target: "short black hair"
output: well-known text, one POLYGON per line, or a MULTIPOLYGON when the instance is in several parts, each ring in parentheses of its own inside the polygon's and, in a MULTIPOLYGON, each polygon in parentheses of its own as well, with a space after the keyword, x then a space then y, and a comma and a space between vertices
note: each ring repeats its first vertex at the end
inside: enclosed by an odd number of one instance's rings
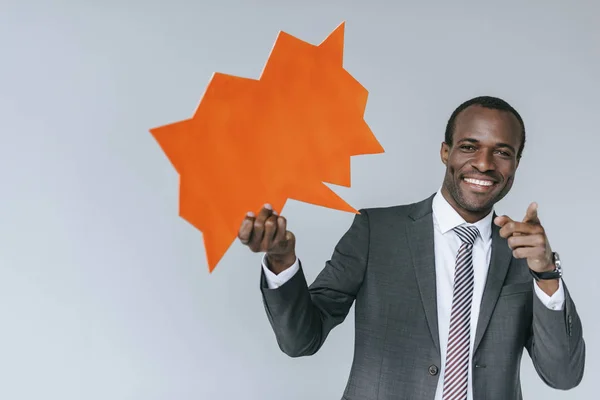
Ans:
POLYGON ((517 153, 517 158, 521 157, 524 148, 526 135, 524 122, 520 115, 509 103, 502 99, 491 96, 480 96, 471 99, 464 102, 456 108, 450 117, 447 124, 445 134, 445 142, 450 146, 452 145, 456 119, 461 112, 467 108, 473 105, 484 107, 490 109, 505 111, 513 114, 519 122, 521 126, 521 137, 522 139, 521 144, 517 153))

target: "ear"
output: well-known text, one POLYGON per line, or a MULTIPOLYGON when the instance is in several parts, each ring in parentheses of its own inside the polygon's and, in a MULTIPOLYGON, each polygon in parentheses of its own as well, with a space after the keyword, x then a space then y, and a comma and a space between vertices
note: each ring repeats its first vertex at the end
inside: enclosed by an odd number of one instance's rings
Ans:
POLYGON ((447 163, 449 155, 450 147, 447 143, 443 142, 442 141, 440 152, 440 156, 443 164, 446 165, 447 165, 447 163))

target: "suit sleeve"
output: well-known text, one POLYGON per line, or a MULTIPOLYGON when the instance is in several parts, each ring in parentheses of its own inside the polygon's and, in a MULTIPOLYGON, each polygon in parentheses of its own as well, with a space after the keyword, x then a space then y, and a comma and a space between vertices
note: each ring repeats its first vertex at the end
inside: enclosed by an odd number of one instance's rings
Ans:
POLYGON ((551 387, 558 389, 567 390, 578 386, 584 375, 586 350, 581 320, 577 312, 575 304, 564 282, 562 282, 564 293, 564 308, 557 310, 552 310, 544 305, 538 296, 533 295, 533 317, 531 334, 526 347, 532 359, 534 367, 542 380, 551 387))
POLYGON ((261 278, 260 287, 266 312, 280 348, 284 353, 292 357, 308 356, 316 353, 322 346, 331 330, 344 321, 354 301, 363 281, 367 264, 369 244, 369 220, 366 210, 360 210, 349 228, 336 245, 332 255, 312 285, 308 286, 301 262, 298 271, 280 287, 271 290, 267 283, 264 271, 261 270, 261 278))

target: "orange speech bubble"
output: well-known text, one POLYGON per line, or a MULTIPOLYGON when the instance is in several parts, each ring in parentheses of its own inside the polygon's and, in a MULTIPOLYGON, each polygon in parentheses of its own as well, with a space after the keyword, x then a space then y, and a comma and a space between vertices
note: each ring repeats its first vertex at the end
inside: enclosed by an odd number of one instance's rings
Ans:
POLYGON ((383 153, 383 149, 364 120, 368 91, 343 68, 344 23, 341 23, 318 47, 280 31, 259 80, 218 73, 214 74, 196 111, 191 118, 149 130, 180 176, 180 196, 179 215, 202 232, 209 269, 211 273, 236 238, 240 224, 248 211, 258 211, 267 202, 279 211, 291 199, 353 213, 358 212, 326 186, 323 182, 350 187, 350 156, 383 153))

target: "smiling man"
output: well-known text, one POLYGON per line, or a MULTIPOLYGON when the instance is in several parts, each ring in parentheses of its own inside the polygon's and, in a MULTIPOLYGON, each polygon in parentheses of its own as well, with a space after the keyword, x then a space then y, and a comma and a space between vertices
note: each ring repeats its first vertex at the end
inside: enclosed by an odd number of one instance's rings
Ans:
POLYGON ((355 342, 353 363, 343 397, 348 400, 386 400, 390 399, 433 400, 521 400, 520 365, 523 349, 527 351, 540 378, 550 387, 565 390, 578 386, 584 374, 585 348, 581 322, 570 294, 562 279, 562 269, 558 253, 551 248, 534 201, 526 208, 522 219, 495 215, 494 205, 510 192, 525 144, 525 126, 518 112, 502 99, 479 96, 460 105, 449 118, 440 154, 446 170, 442 188, 428 198, 415 204, 362 209, 335 248, 332 256, 314 282, 309 287, 295 251, 296 238, 286 227, 286 219, 266 204, 257 217, 250 213, 240 226, 239 239, 253 251, 265 253, 261 270, 261 289, 268 317, 280 348, 291 357, 312 355, 320 349, 333 328, 344 321, 351 306, 355 304, 355 342))
POLYGON ((447 125, 445 136, 441 151, 442 162, 447 166, 442 191, 443 196, 467 222, 475 222, 491 212, 494 204, 503 198, 511 189, 518 164, 524 147, 525 137, 525 129, 521 117, 506 103, 497 98, 475 98, 459 106, 452 115, 447 125))

